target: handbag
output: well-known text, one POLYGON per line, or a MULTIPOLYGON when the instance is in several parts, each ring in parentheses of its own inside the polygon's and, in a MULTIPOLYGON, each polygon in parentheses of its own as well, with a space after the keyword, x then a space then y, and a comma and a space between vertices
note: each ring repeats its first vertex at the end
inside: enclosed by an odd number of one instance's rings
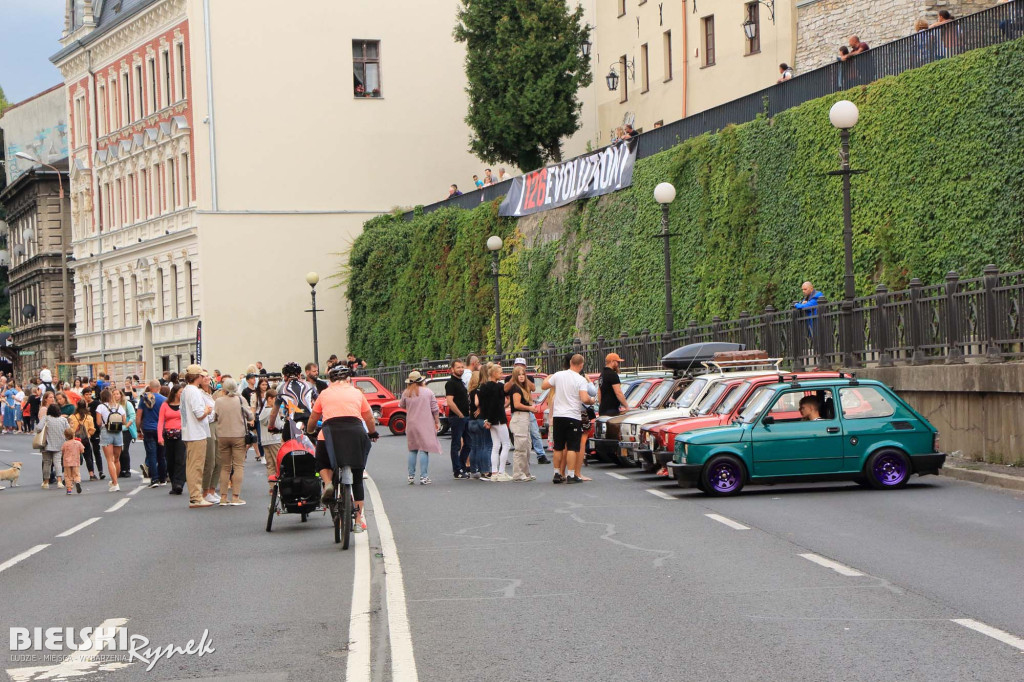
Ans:
MULTIPOLYGON (((257 440, 256 436, 249 427, 246 422, 245 427, 244 443, 247 445, 251 445, 256 444, 257 440)), ((245 404, 241 396, 239 396, 243 419, 244 421, 244 410, 245 404)))
POLYGON ((38 432, 36 434, 33 439, 32 444, 33 449, 41 451, 45 449, 46 441, 46 422, 44 421, 42 429, 38 432))

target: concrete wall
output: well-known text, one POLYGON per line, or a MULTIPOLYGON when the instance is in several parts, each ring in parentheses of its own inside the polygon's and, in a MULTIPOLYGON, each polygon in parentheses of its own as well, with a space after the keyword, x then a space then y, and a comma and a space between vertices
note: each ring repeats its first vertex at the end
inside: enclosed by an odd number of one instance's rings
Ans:
POLYGON ((963 456, 980 461, 1008 464, 1024 464, 1024 423, 1020 420, 1024 410, 1024 364, 1000 363, 861 369, 856 372, 859 377, 877 379, 891 386, 909 403, 931 421, 940 433, 940 447, 947 452, 962 451, 963 456))
POLYGON ((957 18, 997 5, 996 0, 797 0, 797 34, 796 67, 801 71, 811 70, 836 60, 839 46, 846 45, 850 35, 856 35, 872 47, 907 36, 914 32, 914 22, 921 17, 931 23, 935 21, 940 10, 947 9, 957 18))
POLYGON ((3 137, 6 161, 4 165, 7 184, 11 184, 16 178, 33 166, 31 162, 16 158, 16 152, 25 152, 46 163, 51 163, 68 156, 67 116, 63 84, 5 109, 0 121, 0 127, 4 132, 3 137))

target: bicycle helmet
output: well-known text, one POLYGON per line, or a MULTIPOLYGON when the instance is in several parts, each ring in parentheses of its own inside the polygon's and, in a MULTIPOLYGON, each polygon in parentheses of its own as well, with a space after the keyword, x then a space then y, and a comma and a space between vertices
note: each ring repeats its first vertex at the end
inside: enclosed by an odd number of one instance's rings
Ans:
POLYGON ((331 382, 349 378, 351 374, 350 368, 346 365, 339 364, 332 366, 328 372, 329 378, 331 382))
POLYGON ((282 376, 286 377, 291 376, 301 376, 302 370, 299 364, 294 362, 289 362, 283 366, 281 372, 282 376))

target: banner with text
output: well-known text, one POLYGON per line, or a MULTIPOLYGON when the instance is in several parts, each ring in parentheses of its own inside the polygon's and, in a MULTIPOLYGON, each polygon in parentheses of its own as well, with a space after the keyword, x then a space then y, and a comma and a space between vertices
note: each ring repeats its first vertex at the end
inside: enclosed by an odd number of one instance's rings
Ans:
POLYGON ((576 200, 595 197, 619 190, 631 185, 639 139, 635 138, 583 156, 514 178, 511 188, 500 206, 499 215, 519 217, 566 205, 576 200))

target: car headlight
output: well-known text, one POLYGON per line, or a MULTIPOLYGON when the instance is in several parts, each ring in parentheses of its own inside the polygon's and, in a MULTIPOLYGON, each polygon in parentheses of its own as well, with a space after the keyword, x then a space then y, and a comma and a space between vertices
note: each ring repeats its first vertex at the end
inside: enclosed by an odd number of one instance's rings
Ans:
POLYGON ((673 457, 673 461, 680 464, 687 464, 687 446, 684 444, 677 443, 675 445, 673 457))

